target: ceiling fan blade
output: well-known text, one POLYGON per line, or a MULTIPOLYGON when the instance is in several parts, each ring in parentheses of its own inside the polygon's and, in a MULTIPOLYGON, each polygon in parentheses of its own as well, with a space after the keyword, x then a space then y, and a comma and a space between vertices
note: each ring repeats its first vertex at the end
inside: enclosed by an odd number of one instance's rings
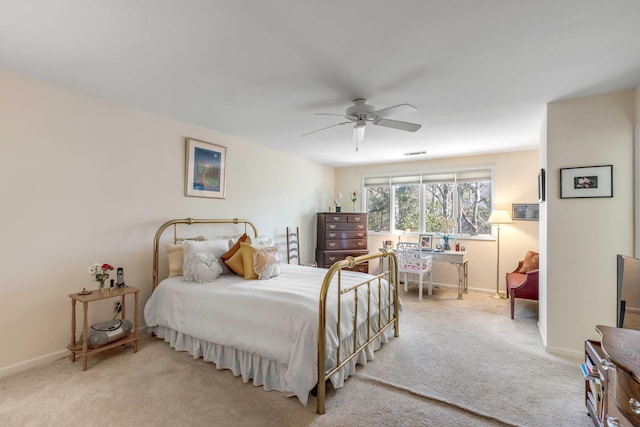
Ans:
POLYGON ((387 117, 398 114, 413 112, 419 111, 413 106, 409 104, 401 104, 398 105, 382 109, 375 111, 371 113, 378 117, 387 117))
POLYGON ((352 123, 352 121, 344 121, 346 122, 339 123, 332 125, 319 129, 306 133, 300 136, 302 137, 324 130, 334 127, 350 123, 352 123))
POLYGON ((419 124, 412 123, 394 120, 386 119, 380 119, 373 121, 374 124, 382 126, 411 132, 415 132, 421 128, 421 125, 419 124))

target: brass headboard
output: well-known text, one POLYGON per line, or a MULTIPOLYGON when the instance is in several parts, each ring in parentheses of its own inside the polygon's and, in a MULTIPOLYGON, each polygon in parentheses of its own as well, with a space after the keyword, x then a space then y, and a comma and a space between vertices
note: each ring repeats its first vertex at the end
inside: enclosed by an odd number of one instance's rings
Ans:
POLYGON ((177 226, 181 224, 189 225, 198 224, 244 224, 246 233, 248 225, 252 228, 254 237, 258 237, 258 231, 252 222, 246 219, 240 219, 236 218, 230 219, 199 219, 188 218, 184 219, 176 219, 165 222, 164 224, 160 226, 155 235, 154 242, 153 277, 153 289, 157 288, 158 282, 159 258, 159 242, 162 235, 167 228, 173 225, 174 228, 173 239, 175 243, 179 239, 177 233, 177 226))

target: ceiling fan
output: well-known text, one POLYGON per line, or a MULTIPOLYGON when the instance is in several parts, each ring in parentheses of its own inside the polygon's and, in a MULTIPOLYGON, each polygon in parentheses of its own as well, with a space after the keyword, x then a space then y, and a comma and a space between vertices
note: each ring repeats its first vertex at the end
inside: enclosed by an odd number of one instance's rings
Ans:
POLYGON ((314 115, 327 115, 344 117, 346 121, 312 131, 302 135, 302 137, 324 130, 337 126, 354 123, 352 138, 358 152, 358 143, 362 141, 364 137, 364 132, 367 122, 377 125, 406 131, 415 132, 421 128, 420 124, 388 119, 387 117, 397 114, 418 111, 415 107, 409 104, 402 104, 378 110, 374 107, 366 103, 366 99, 362 98, 358 98, 353 100, 354 105, 346 109, 346 114, 317 113, 314 115))

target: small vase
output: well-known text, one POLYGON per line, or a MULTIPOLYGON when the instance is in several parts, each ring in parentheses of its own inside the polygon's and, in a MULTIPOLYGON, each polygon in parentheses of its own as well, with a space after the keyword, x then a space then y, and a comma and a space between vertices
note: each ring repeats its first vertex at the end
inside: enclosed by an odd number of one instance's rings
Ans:
POLYGON ((444 243, 443 247, 444 245, 444 250, 450 250, 451 248, 450 244, 450 240, 448 239, 444 239, 444 240, 443 244, 444 243))
POLYGON ((354 199, 353 204, 353 212, 356 212, 356 202, 354 199))
POLYGON ((105 280, 100 280, 99 282, 98 289, 100 293, 101 293, 105 291, 105 280))

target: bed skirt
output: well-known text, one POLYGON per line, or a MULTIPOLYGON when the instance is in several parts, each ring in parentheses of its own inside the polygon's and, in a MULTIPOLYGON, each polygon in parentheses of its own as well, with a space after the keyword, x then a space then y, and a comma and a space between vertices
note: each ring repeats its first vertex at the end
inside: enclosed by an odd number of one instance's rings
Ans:
MULTIPOLYGON (((296 396, 303 405, 307 404, 310 390, 292 390, 291 384, 297 384, 295 380, 287 376, 292 374, 286 365, 261 356, 230 347, 202 340, 163 326, 154 326, 146 330, 167 342, 177 351, 186 351, 196 359, 201 358, 205 361, 214 363, 218 369, 229 369, 236 376, 240 376, 245 384, 251 380, 255 386, 261 386, 267 391, 276 390, 288 397, 296 396)), ((333 388, 340 388, 349 376, 355 374, 357 365, 366 366, 367 362, 374 359, 374 353, 393 336, 393 328, 389 328, 385 333, 371 343, 368 347, 330 378, 333 388)), ((348 349, 353 347, 353 340, 351 336, 343 340, 342 349, 348 349)), ((313 375, 317 384, 317 361, 315 358, 308 374, 313 375)), ((366 324, 360 326, 358 331, 359 339, 366 338, 366 324)), ((335 364, 335 351, 329 358, 326 365, 329 371, 335 364)), ((345 354, 340 355, 341 360, 345 359, 345 354)))

